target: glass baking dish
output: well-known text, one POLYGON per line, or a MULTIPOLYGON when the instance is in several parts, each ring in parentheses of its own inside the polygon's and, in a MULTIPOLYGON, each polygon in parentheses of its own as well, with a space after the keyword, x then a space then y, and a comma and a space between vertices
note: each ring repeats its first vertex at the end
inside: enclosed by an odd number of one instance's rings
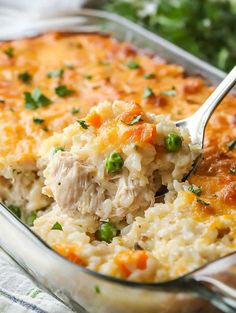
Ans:
MULTIPOLYGON (((70 262, 55 252, 23 223, 12 214, 7 208, 0 204, 0 246, 40 283, 77 312, 102 313, 193 313, 199 312, 204 313, 219 312, 215 305, 227 312, 233 312, 223 302, 220 296, 213 292, 207 291, 205 287, 184 277, 174 281, 163 283, 139 283, 121 280, 103 275, 81 267, 70 262)), ((76 12, 68 12, 63 16, 53 16, 47 19, 30 21, 21 27, 0 35, 0 40, 8 40, 36 35, 50 30, 80 32, 97 32, 108 33, 119 40, 132 42, 138 47, 148 49, 171 62, 177 63, 183 66, 189 74, 199 74, 208 79, 211 84, 218 84, 226 74, 209 65, 167 41, 127 20, 121 17, 105 12, 87 9, 82 9, 76 12)))

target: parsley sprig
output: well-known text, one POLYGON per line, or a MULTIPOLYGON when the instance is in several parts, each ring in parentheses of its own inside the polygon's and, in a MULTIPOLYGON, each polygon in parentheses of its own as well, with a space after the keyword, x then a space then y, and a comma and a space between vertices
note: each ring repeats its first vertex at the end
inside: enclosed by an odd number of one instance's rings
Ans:
POLYGON ((32 78, 32 75, 28 72, 26 71, 18 74, 18 79, 23 82, 27 84, 31 82, 32 78))
POLYGON ((30 92, 24 92, 25 102, 25 107, 28 109, 33 109, 33 110, 37 109, 41 107, 45 107, 51 104, 53 102, 41 92, 40 88, 36 87, 31 94, 30 92))
POLYGON ((138 116, 134 116, 132 120, 130 120, 132 121, 127 124, 131 126, 135 124, 143 121, 142 118, 142 116, 140 115, 136 115, 138 116))
POLYGON ((40 124, 44 123, 44 119, 39 118, 35 117, 33 117, 33 122, 36 124, 40 124))
POLYGON ((55 93, 60 97, 66 97, 75 93, 75 90, 71 89, 70 89, 65 85, 59 85, 59 86, 55 88, 55 93))
POLYGON ((190 185, 188 189, 189 191, 197 195, 198 196, 200 196, 202 193, 202 187, 200 186, 196 188, 195 189, 193 185, 190 185))
POLYGON ((207 202, 206 202, 201 199, 197 198, 196 201, 201 204, 205 206, 209 206, 211 204, 207 202))
POLYGON ((58 222, 57 222, 52 226, 51 230, 58 230, 63 231, 62 225, 58 222))
POLYGON ((127 62, 126 65, 129 69, 136 69, 140 68, 140 64, 136 61, 135 60, 131 60, 127 62))
POLYGON ((234 140, 233 140, 226 144, 227 148, 227 152, 228 152, 235 149, 236 151, 236 139, 234 140))
POLYGON ((62 77, 64 74, 64 69, 58 69, 60 70, 55 70, 48 72, 47 77, 50 78, 62 77))
POLYGON ((78 108, 72 108, 71 113, 73 115, 75 115, 80 112, 80 109, 78 108))
POLYGON ((173 88, 169 90, 165 90, 160 93, 163 94, 163 95, 171 97, 172 96, 176 96, 176 91, 175 87, 171 87, 173 88))
POLYGON ((228 173, 231 174, 236 174, 236 167, 231 167, 230 169, 229 167, 228 173))
POLYGON ((53 152, 54 154, 58 152, 59 151, 64 151, 66 150, 62 147, 58 146, 59 147, 55 147, 53 152))
POLYGON ((12 47, 7 48, 5 51, 4 49, 4 53, 10 58, 13 58, 14 54, 14 48, 12 47))
POLYGON ((88 129, 89 127, 89 125, 85 122, 87 121, 81 120, 77 120, 77 121, 83 129, 88 129))
POLYGON ((143 98, 145 99, 151 97, 155 95, 153 91, 150 87, 146 87, 144 90, 143 94, 143 98))

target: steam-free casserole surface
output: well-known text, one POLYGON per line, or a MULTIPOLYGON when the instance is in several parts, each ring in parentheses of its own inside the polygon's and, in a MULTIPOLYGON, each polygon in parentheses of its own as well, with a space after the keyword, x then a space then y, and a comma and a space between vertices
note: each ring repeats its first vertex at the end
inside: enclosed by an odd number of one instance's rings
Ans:
MULTIPOLYGON (((84 118, 91 107, 104 100, 114 101, 118 99, 139 104, 144 112, 169 115, 175 121, 190 115, 202 104, 212 91, 200 77, 186 77, 183 70, 179 65, 165 64, 164 60, 138 50, 127 43, 120 43, 110 37, 97 34, 66 34, 50 33, 36 38, 2 43, 0 61, 1 67, 0 78, 1 102, 0 125, 1 133, 0 142, 1 186, 0 197, 7 205, 20 207, 24 219, 30 212, 39 210, 38 217, 34 222, 34 230, 60 253, 73 261, 104 273, 124 278, 146 281, 163 280, 178 276, 235 249, 235 217, 236 183, 235 165, 236 114, 235 110, 236 100, 234 96, 228 96, 213 116, 207 129, 204 158, 197 172, 190 179, 189 184, 174 184, 171 192, 175 194, 175 201, 171 195, 164 206, 158 204, 130 220, 128 232, 115 239, 111 245, 111 251, 103 253, 103 248, 108 245, 101 242, 101 247, 96 248, 98 259, 92 260, 94 250, 87 252, 79 251, 76 242, 80 241, 86 245, 94 242, 94 235, 99 226, 96 220, 92 228, 79 229, 79 217, 59 211, 53 207, 54 200, 41 192, 44 184, 43 169, 39 160, 42 156, 39 151, 45 140, 55 132, 60 132, 68 125, 84 118), (124 246, 128 254, 117 258, 117 254, 121 252, 115 250, 118 245, 124 246), (143 265, 149 256, 154 260, 150 269, 143 265), (195 190, 200 186, 202 191, 199 195, 188 190, 195 190), (123 267, 127 260, 131 262, 131 267, 123 267), (57 222, 63 230, 53 228, 57 222), (110 260, 115 260, 115 265, 109 266, 110 260), (187 225, 184 234, 181 225, 187 225), (175 256, 174 248, 180 247, 175 256), (173 262, 175 265, 170 272, 170 266, 173 262), (87 234, 79 236, 78 231, 87 234), (157 228, 162 232, 155 234, 157 228), (45 212, 41 209, 52 208, 45 212), (174 228, 168 228, 172 223, 174 228), (142 228, 137 233, 136 228, 142 228), (156 242, 155 247, 151 243, 156 242)), ((53 148, 61 148, 57 143, 53 148)))

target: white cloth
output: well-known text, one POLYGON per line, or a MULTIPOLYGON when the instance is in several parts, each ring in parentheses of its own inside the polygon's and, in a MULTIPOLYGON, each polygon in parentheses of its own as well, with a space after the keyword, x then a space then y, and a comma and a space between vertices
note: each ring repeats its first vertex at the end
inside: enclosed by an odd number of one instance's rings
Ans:
POLYGON ((65 306, 64 304, 45 291, 36 284, 23 269, 22 269, 4 252, 0 248, 0 312, 3 313, 66 313, 72 313, 73 311, 65 306))
POLYGON ((58 17, 62 14, 70 14, 74 12, 80 8, 86 5, 90 5, 97 6, 102 3, 103 0, 0 0, 0 40, 16 38, 18 34, 25 33, 25 29, 29 29, 32 24, 57 16, 58 17))
MULTIPOLYGON (((45 291, 38 287, 36 282, 7 255, 4 251, 0 249, 0 313, 72 313, 73 311, 65 306, 64 304, 45 291)), ((72 12, 82 6, 88 1, 85 0, 0 0, 0 39, 4 37, 8 32, 11 33, 24 27, 33 20, 37 20, 67 12, 72 12)))

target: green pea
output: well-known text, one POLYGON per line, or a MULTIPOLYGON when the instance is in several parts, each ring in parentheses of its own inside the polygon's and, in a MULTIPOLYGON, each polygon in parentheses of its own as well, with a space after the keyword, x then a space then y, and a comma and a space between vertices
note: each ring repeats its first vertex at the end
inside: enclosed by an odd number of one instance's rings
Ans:
POLYGON ((30 213, 26 216, 26 223, 28 226, 32 226, 34 225, 34 221, 37 217, 36 211, 35 213, 34 211, 30 213))
POLYGON ((112 240, 117 234, 117 230, 115 226, 108 222, 101 224, 99 228, 96 233, 96 236, 98 240, 108 242, 106 243, 110 243, 112 240))
POLYGON ((174 133, 171 133, 167 135, 164 140, 165 147, 168 152, 177 152, 181 149, 182 145, 182 139, 179 135, 174 133))
POLYGON ((18 207, 14 205, 9 205, 8 208, 11 212, 19 218, 21 218, 21 209, 18 207))
POLYGON ((120 154, 116 152, 114 152, 106 158, 106 168, 108 172, 108 173, 112 173, 119 172, 122 168, 124 164, 124 161, 120 154))

